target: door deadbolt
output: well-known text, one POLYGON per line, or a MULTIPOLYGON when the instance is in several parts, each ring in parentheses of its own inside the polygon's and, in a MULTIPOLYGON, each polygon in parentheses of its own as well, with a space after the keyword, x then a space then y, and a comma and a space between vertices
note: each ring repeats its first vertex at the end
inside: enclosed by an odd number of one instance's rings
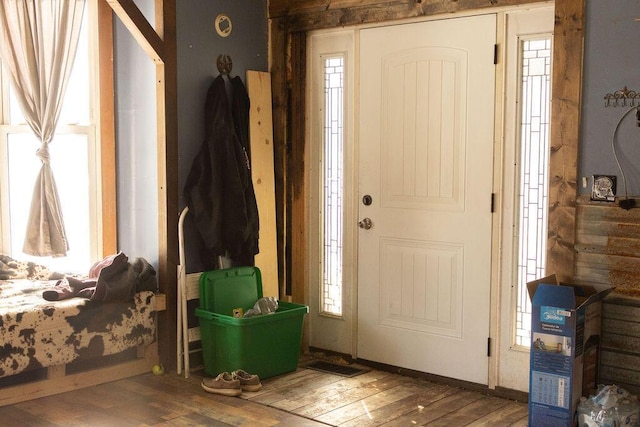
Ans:
POLYGON ((370 218, 365 218, 358 222, 359 227, 363 229, 368 230, 372 228, 373 224, 370 218))
POLYGON ((372 198, 369 194, 363 196, 362 201, 365 206, 368 206, 372 204, 372 198))

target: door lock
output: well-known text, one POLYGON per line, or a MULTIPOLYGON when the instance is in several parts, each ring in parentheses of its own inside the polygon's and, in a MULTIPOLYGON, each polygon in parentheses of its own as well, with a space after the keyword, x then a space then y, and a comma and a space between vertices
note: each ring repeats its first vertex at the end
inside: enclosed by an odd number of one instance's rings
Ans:
POLYGON ((372 228, 373 224, 370 218, 365 218, 358 222, 359 227, 363 229, 368 230, 372 228))

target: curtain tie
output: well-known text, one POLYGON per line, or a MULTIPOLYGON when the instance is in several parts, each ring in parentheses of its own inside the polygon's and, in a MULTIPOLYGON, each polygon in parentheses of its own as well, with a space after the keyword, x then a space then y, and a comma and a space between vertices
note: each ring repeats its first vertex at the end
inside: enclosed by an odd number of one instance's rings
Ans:
POLYGON ((48 148, 48 143, 44 142, 43 142, 36 152, 36 156, 41 160, 43 164, 45 164, 49 165, 50 163, 50 156, 48 148))

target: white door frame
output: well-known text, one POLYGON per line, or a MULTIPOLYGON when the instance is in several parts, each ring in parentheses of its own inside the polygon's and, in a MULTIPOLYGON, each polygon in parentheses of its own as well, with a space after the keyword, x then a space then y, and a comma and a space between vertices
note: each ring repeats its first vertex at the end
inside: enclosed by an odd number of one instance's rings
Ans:
MULTIPOLYGON (((500 335, 503 330, 511 327, 511 319, 502 319, 500 311, 502 305, 509 302, 501 296, 504 283, 502 267, 505 257, 503 240, 505 216, 513 213, 505 208, 504 194, 504 143, 504 90, 505 85, 504 50, 499 48, 498 53, 499 62, 496 66, 496 83, 494 159, 494 173, 495 213, 493 219, 492 246, 491 298, 490 319, 491 357, 489 361, 488 387, 492 389, 505 385, 500 383, 500 358, 498 349, 500 345, 500 335)), ((306 135, 309 149, 305 153, 307 192, 309 199, 307 218, 309 226, 309 236, 318 236, 319 222, 317 213, 318 199, 318 187, 317 168, 313 161, 318 158, 318 147, 313 138, 314 131, 313 116, 310 112, 307 116, 306 135)), ((351 336, 351 345, 326 349, 348 354, 357 359, 357 319, 354 315, 357 309, 357 285, 355 272, 352 268, 344 293, 349 294, 345 299, 345 308, 349 308, 351 312, 348 318, 329 320, 329 323, 339 323, 346 335, 351 336)), ((320 30, 309 33, 307 64, 311 64, 311 41, 314 36, 348 34, 352 39, 353 45, 352 58, 356 60, 348 72, 351 78, 358 73, 357 67, 359 31, 366 28, 449 18, 453 15, 436 16, 402 20, 397 22, 351 27, 347 29, 320 30)), ((310 238, 308 244, 309 255, 308 282, 309 304, 317 304, 319 299, 317 290, 319 253, 318 239, 310 238)), ((542 3, 492 9, 488 11, 497 14, 498 27, 497 42, 500 47, 504 46, 505 39, 506 13, 510 11, 525 10, 540 8, 553 8, 553 3, 541 2, 542 3)), ((345 201, 348 193, 355 203, 347 207, 345 214, 345 231, 356 239, 357 233, 357 186, 353 185, 345 195, 345 201)), ((312 67, 307 66, 307 111, 312 112, 312 98, 310 94, 313 86, 311 77, 312 67)), ((352 160, 357 163, 358 142, 354 139, 350 148, 353 154, 352 160)), ((358 115, 359 107, 354 101, 351 120, 358 115)), ((456 17, 468 16, 481 13, 464 12, 452 14, 456 17)), ((357 250, 355 245, 346 252, 355 257, 357 250)), ((348 131, 358 134, 357 123, 348 131)), ((310 323, 316 321, 312 314, 314 310, 310 307, 310 323)), ((351 80, 354 94, 357 89, 357 82, 351 80)), ((353 168, 346 175, 354 179, 354 172, 353 168)), ((331 331, 323 325, 318 329, 331 331)), ((351 259, 344 264, 355 264, 351 259)))

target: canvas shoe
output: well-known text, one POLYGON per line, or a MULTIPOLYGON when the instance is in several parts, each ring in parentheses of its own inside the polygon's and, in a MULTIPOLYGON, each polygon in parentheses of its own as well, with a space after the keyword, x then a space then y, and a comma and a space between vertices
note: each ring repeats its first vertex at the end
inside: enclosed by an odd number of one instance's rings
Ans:
POLYGON ((239 380, 242 391, 254 392, 260 390, 262 386, 258 375, 250 374, 240 369, 239 370, 233 371, 231 375, 235 379, 239 380))
POLYGON ((240 380, 234 377, 226 371, 213 378, 204 378, 201 383, 202 388, 206 391, 212 393, 220 394, 228 396, 238 396, 243 392, 240 384, 240 380))

